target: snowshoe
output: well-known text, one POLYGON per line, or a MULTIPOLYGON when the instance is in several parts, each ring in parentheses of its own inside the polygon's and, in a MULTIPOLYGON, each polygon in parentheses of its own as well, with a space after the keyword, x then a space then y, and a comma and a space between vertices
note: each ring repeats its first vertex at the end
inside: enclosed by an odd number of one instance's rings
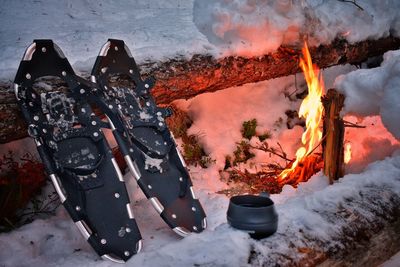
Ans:
POLYGON ((75 75, 74 71, 58 46, 50 40, 35 40, 32 44, 28 47, 21 62, 15 79, 14 86, 16 97, 24 117, 27 122, 29 135, 34 138, 39 154, 63 205, 82 234, 92 247, 102 258, 122 263, 141 250, 141 236, 134 217, 122 174, 104 136, 102 131, 108 124, 100 120, 93 112, 88 100, 90 99, 91 83, 75 75), (64 87, 55 89, 48 86, 37 86, 49 76, 63 80, 64 87))
POLYGON ((113 133, 116 140, 131 172, 134 176, 141 189, 165 222, 179 235, 186 236, 193 232, 198 233, 206 229, 206 218, 203 208, 194 193, 192 184, 185 163, 176 146, 174 139, 165 122, 165 118, 172 114, 172 110, 157 107, 150 91, 156 81, 152 78, 142 79, 135 61, 125 43, 121 40, 109 39, 107 43, 103 46, 92 70, 92 81, 98 83, 98 95, 101 103, 101 108, 108 117, 113 129, 113 133), (127 86, 113 85, 115 79, 121 79, 127 86))

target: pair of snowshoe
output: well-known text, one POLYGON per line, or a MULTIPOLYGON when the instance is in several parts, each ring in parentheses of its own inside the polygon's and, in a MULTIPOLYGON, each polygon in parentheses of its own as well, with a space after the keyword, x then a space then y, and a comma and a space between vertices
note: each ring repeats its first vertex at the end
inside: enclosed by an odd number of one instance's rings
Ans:
POLYGON ((24 117, 28 124, 28 133, 34 140, 46 170, 65 208, 80 231, 97 253, 103 258, 122 263, 141 250, 142 238, 136 222, 125 184, 124 178, 102 129, 111 129, 114 137, 126 163, 141 189, 165 222, 179 235, 186 236, 193 232, 200 233, 206 226, 205 212, 194 193, 191 181, 183 159, 165 122, 165 118, 171 115, 171 110, 157 107, 150 93, 155 81, 152 77, 142 81, 137 65, 123 41, 110 39, 102 48, 92 71, 91 82, 76 75, 59 47, 50 40, 36 40, 28 47, 20 64, 14 83, 16 97, 24 117), (49 76, 61 78, 65 85, 53 89, 48 86, 36 86, 49 76), (110 78, 116 75, 125 75, 130 81, 127 87, 113 86, 110 82, 110 78))

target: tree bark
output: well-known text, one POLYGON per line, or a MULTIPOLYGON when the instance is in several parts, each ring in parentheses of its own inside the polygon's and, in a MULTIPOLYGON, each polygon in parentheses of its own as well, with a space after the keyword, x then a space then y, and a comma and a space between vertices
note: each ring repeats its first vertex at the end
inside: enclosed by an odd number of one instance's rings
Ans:
POLYGON ((344 95, 339 93, 334 89, 329 89, 326 96, 322 97, 322 102, 324 107, 323 130, 323 134, 324 138, 322 144, 323 150, 324 170, 324 174, 329 177, 330 184, 344 175, 344 148, 343 144, 344 140, 344 124, 343 120, 340 116, 340 111, 342 110, 344 103, 344 95))
MULTIPOLYGON (((152 92, 159 104, 166 104, 176 99, 189 98, 201 93, 215 91, 245 84, 294 74, 300 71, 298 64, 301 47, 281 47, 278 51, 264 56, 251 58, 235 57, 228 57, 220 59, 216 59, 209 55, 195 55, 189 60, 184 58, 172 59, 165 62, 147 62, 140 66, 143 76, 152 75, 158 80, 152 92)), ((400 38, 388 37, 377 40, 367 40, 354 44, 350 44, 343 40, 337 40, 328 45, 310 48, 314 63, 323 68, 335 65, 348 63, 353 64, 359 64, 371 57, 381 55, 386 51, 400 48, 400 38)), ((6 143, 26 136, 26 125, 21 119, 21 115, 15 101, 14 94, 11 90, 12 82, 0 83, 0 143, 6 143)))

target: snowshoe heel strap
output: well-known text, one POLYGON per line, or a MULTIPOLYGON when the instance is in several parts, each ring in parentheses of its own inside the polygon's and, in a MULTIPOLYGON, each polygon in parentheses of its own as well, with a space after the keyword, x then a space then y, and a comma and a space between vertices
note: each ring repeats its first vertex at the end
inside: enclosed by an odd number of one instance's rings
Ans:
POLYGON ((107 75, 112 74, 125 74, 131 77, 135 82, 140 79, 140 74, 136 63, 129 50, 126 46, 123 40, 108 39, 107 43, 103 46, 99 55, 96 60, 93 70, 92 75, 99 76, 107 75))
POLYGON ((17 73, 15 79, 16 84, 28 87, 33 85, 34 81, 38 78, 46 76, 55 76, 62 79, 71 85, 75 84, 74 80, 75 74, 71 66, 61 50, 52 40, 44 40, 40 39, 35 41, 29 46, 24 55, 17 73))

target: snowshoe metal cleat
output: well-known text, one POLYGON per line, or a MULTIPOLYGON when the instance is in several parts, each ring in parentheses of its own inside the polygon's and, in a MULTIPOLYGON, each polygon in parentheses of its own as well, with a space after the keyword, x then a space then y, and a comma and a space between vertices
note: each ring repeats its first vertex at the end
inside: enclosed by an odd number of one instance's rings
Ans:
POLYGON ((109 127, 107 123, 103 122, 94 114, 88 101, 90 99, 91 83, 75 75, 74 71, 58 46, 50 40, 35 40, 27 49, 21 62, 15 80, 14 88, 17 100, 28 126, 28 134, 34 138, 39 154, 63 205, 82 234, 98 254, 103 258, 122 263, 138 252, 141 248, 141 236, 134 218, 124 180, 120 170, 104 136, 101 128, 109 127), (64 88, 57 90, 46 85, 39 89, 37 85, 49 76, 57 77, 63 81, 64 88))
POLYGON ((176 146, 174 139, 165 122, 165 118, 172 114, 172 110, 158 107, 149 92, 156 81, 152 78, 142 79, 135 61, 125 43, 121 40, 109 39, 107 43, 103 46, 92 70, 92 81, 98 84, 98 94, 102 108, 108 117, 113 129, 113 133, 116 140, 131 172, 134 176, 141 189, 165 222, 179 235, 186 236, 193 232, 199 233, 206 228, 206 218, 203 208, 194 193, 193 187, 185 163, 176 146), (123 79, 127 86, 113 85, 114 79, 123 79))

